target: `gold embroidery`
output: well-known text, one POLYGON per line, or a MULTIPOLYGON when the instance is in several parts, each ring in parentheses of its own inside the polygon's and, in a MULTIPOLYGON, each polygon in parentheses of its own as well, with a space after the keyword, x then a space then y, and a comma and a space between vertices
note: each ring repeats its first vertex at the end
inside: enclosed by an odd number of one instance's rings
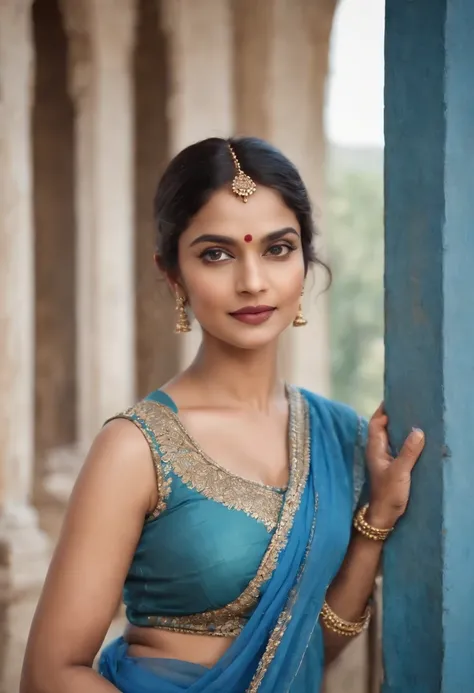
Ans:
POLYGON ((195 617, 201 614, 196 615, 171 617, 161 616, 148 616, 148 625, 157 629, 190 634, 200 634, 221 637, 237 637, 245 626, 247 618, 236 618, 228 619, 224 613, 210 623, 205 622, 201 623, 196 622, 195 617))
POLYGON ((156 478, 158 494, 158 500, 155 508, 147 517, 148 521, 155 518, 166 509, 166 501, 171 491, 171 481, 165 473, 161 461, 155 437, 155 431, 157 430, 155 426, 156 422, 152 412, 150 416, 142 416, 141 403, 109 419, 106 423, 114 419, 122 418, 130 421, 135 424, 144 436, 149 446, 152 457, 156 478))
POLYGON ((275 529, 283 503, 283 495, 273 488, 260 483, 240 477, 221 467, 206 456, 189 435, 174 412, 166 406, 146 399, 134 407, 135 414, 147 423, 154 432, 161 455, 161 462, 166 478, 172 471, 187 485, 203 495, 232 509, 242 511, 254 519, 263 523, 269 532, 275 529))
MULTIPOLYGON (((298 572, 295 584, 291 591, 286 604, 280 615, 267 643, 265 650, 260 660, 255 674, 246 693, 257 693, 282 640, 292 615, 292 610, 296 601, 300 581, 302 577, 315 532, 317 511, 318 507, 318 496, 315 497, 315 512, 306 549, 304 558, 298 572)), ((310 458, 310 442, 309 417, 306 412, 305 421, 305 436, 304 457, 309 468, 310 458)))
POLYGON ((297 388, 289 388, 290 411, 289 434, 290 460, 290 478, 277 527, 271 539, 255 576, 237 599, 221 608, 187 616, 174 617, 174 622, 178 627, 192 628, 195 633, 203 627, 212 628, 222 633, 223 628, 233 628, 237 634, 242 630, 242 617, 249 614, 258 602, 261 588, 271 577, 277 565, 280 553, 286 546, 295 515, 298 510, 309 472, 309 428, 306 424, 308 417, 307 402, 297 388))

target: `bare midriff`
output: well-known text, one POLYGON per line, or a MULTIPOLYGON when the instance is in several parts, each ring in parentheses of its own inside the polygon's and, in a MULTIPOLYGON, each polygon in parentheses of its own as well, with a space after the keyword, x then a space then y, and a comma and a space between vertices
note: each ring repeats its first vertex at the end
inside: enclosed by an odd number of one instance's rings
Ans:
POLYGON ((218 661, 233 642, 233 638, 180 633, 151 628, 140 627, 129 624, 125 629, 124 638, 129 645, 128 654, 134 657, 143 657, 175 659, 190 662, 211 668, 218 661))

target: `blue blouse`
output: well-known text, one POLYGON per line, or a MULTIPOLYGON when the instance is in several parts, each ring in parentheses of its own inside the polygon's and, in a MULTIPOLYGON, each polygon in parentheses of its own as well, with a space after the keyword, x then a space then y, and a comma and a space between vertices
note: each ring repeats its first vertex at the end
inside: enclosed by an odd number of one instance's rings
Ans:
MULTIPOLYGON (((181 423, 176 405, 166 393, 157 390, 133 407, 113 418, 127 418, 138 427, 148 442, 155 467, 159 504, 146 520, 125 582, 123 595, 128 621, 133 624, 189 633, 197 633, 237 637, 258 602, 261 588, 271 576, 274 567, 265 558, 271 543, 278 540, 275 533, 286 491, 237 476, 219 465, 203 452, 181 423)), ((305 399, 297 388, 288 388, 290 411, 288 434, 289 440, 290 474, 303 473, 304 455, 297 453, 305 448, 311 434, 306 423, 305 399)), ((363 451, 360 445, 360 464, 356 460, 354 482, 357 486, 357 469, 363 467, 363 451)))

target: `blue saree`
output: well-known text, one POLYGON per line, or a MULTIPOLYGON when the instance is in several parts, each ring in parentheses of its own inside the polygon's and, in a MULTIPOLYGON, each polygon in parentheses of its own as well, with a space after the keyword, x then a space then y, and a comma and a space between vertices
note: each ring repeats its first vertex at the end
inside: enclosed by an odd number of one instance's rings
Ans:
POLYGON ((324 666, 324 650, 319 615, 327 589, 340 568, 350 539, 352 516, 364 479, 365 423, 350 408, 302 390, 301 394, 305 404, 307 432, 304 447, 297 453, 306 456, 305 473, 290 481, 282 508, 279 522, 272 540, 276 558, 268 579, 261 589, 259 600, 244 627, 218 662, 211 669, 178 660, 150 659, 127 656, 127 643, 120 638, 106 647, 100 657, 99 672, 122 693, 272 693, 317 693, 321 688, 324 666))

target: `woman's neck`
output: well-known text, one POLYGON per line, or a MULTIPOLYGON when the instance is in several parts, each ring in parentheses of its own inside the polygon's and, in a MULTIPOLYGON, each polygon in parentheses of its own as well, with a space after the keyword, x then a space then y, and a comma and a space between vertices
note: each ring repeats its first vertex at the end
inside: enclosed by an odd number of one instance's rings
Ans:
POLYGON ((204 338, 195 360, 182 376, 191 385, 198 386, 200 391, 206 390, 206 399, 214 401, 216 405, 227 406, 244 406, 261 411, 268 411, 279 400, 285 396, 284 383, 278 376, 278 358, 276 342, 259 349, 239 349, 212 339, 204 338))

